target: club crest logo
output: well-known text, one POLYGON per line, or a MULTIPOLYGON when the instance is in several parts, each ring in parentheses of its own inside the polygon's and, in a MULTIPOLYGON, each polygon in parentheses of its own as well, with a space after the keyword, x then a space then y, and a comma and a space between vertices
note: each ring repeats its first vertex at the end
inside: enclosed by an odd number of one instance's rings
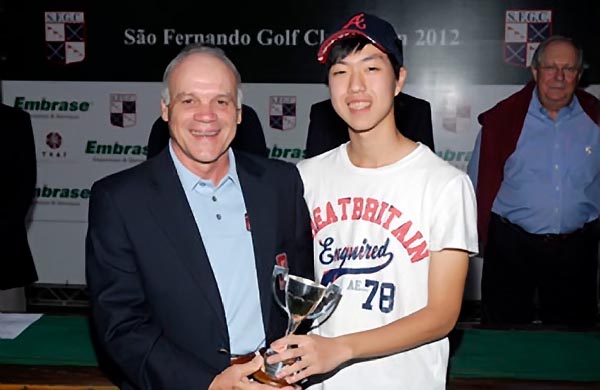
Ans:
POLYGON ((80 62, 84 60, 85 56, 85 25, 84 12, 64 12, 55 11, 51 12, 45 12, 45 35, 47 58, 49 61, 63 65, 80 62))
POLYGON ((279 266, 286 268, 288 268, 287 254, 285 252, 281 252, 283 253, 280 253, 275 256, 276 264, 279 266))
MULTIPOLYGON (((280 253, 275 256, 276 264, 281 267, 285 268, 289 268, 288 265, 287 255, 285 252, 281 252, 283 253, 280 253)), ((285 281, 281 274, 278 278, 279 286, 280 290, 284 291, 285 287, 285 281)))
POLYGON ((281 130, 290 130, 296 128, 296 106, 297 96, 270 96, 269 115, 269 124, 271 128, 281 130))
POLYGON ((249 232, 251 232, 251 226, 249 217, 247 213, 245 213, 245 222, 246 230, 249 232))
POLYGON ((507 10, 505 14, 504 62, 515 66, 526 67, 530 66, 533 55, 540 43, 552 35, 552 10, 507 10))
POLYGON ((443 95, 441 107, 442 107, 441 114, 442 127, 447 131, 458 134, 470 130, 471 126, 471 105, 462 98, 451 92, 443 95))
POLYGON ((136 94, 110 94, 110 123, 114 126, 123 128, 135 126, 137 121, 136 106, 136 94))

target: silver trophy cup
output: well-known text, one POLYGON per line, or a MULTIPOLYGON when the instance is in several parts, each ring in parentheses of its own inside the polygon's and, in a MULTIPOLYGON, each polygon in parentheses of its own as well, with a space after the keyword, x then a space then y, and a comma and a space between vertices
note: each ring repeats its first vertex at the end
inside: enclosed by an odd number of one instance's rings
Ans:
MULTIPOLYGON (((287 313, 288 321, 286 335, 293 334, 303 320, 316 320, 322 317, 326 319, 333 312, 341 297, 341 291, 340 287, 332 283, 326 287, 317 282, 294 275, 289 275, 287 268, 276 265, 273 272, 272 279, 273 294, 278 305, 287 313), (283 303, 277 292, 277 287, 280 283, 284 286, 285 296, 283 303)), ((270 384, 277 387, 287 386, 287 382, 277 379, 276 375, 280 369, 292 362, 283 362, 272 364, 266 362, 267 357, 278 353, 268 348, 264 355, 265 370, 254 374, 254 378, 261 382, 270 384)), ((313 329, 319 325, 315 325, 310 329, 313 329)))

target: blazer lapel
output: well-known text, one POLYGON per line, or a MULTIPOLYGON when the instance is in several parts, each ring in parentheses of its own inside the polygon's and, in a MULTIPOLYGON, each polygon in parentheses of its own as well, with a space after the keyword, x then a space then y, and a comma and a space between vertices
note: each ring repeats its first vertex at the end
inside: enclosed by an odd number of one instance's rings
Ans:
POLYGON ((264 169, 242 154, 236 153, 236 166, 250 223, 252 240, 254 250, 255 260, 264 326, 266 333, 269 322, 273 299, 272 284, 271 280, 275 253, 275 245, 277 234, 273 205, 276 204, 275 195, 264 182, 262 177, 264 169))
MULTIPOLYGON (((222 324, 221 329, 227 329, 225 314, 217 284, 204 246, 190 207, 173 163, 167 148, 154 159, 152 182, 154 191, 150 196, 149 206, 163 230, 175 249, 180 261, 185 264, 203 292, 209 307, 215 311, 222 324)), ((229 335, 225 334, 226 339, 229 335)))

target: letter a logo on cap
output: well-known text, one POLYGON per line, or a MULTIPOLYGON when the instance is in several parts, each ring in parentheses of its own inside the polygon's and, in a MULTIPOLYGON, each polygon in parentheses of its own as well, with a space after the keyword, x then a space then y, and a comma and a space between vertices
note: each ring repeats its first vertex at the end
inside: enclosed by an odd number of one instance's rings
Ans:
POLYGON ((359 29, 363 30, 366 28, 366 24, 364 22, 364 14, 358 14, 353 17, 344 25, 342 29, 348 29, 352 26, 354 26, 359 29))

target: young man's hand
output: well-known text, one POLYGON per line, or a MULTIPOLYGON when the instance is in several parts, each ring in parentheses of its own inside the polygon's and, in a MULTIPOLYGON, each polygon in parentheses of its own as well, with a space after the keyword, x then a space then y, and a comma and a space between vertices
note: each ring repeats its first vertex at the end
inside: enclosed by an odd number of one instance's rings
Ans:
POLYGON ((276 341, 271 344, 271 348, 279 352, 267 359, 267 363, 276 363, 290 359, 296 362, 286 366, 278 373, 278 378, 285 378, 290 383, 296 383, 312 375, 324 373, 331 371, 346 361, 351 359, 351 349, 336 338, 328 338, 315 335, 296 335, 292 334, 276 341), (294 345, 294 348, 285 348, 286 345, 294 345))

